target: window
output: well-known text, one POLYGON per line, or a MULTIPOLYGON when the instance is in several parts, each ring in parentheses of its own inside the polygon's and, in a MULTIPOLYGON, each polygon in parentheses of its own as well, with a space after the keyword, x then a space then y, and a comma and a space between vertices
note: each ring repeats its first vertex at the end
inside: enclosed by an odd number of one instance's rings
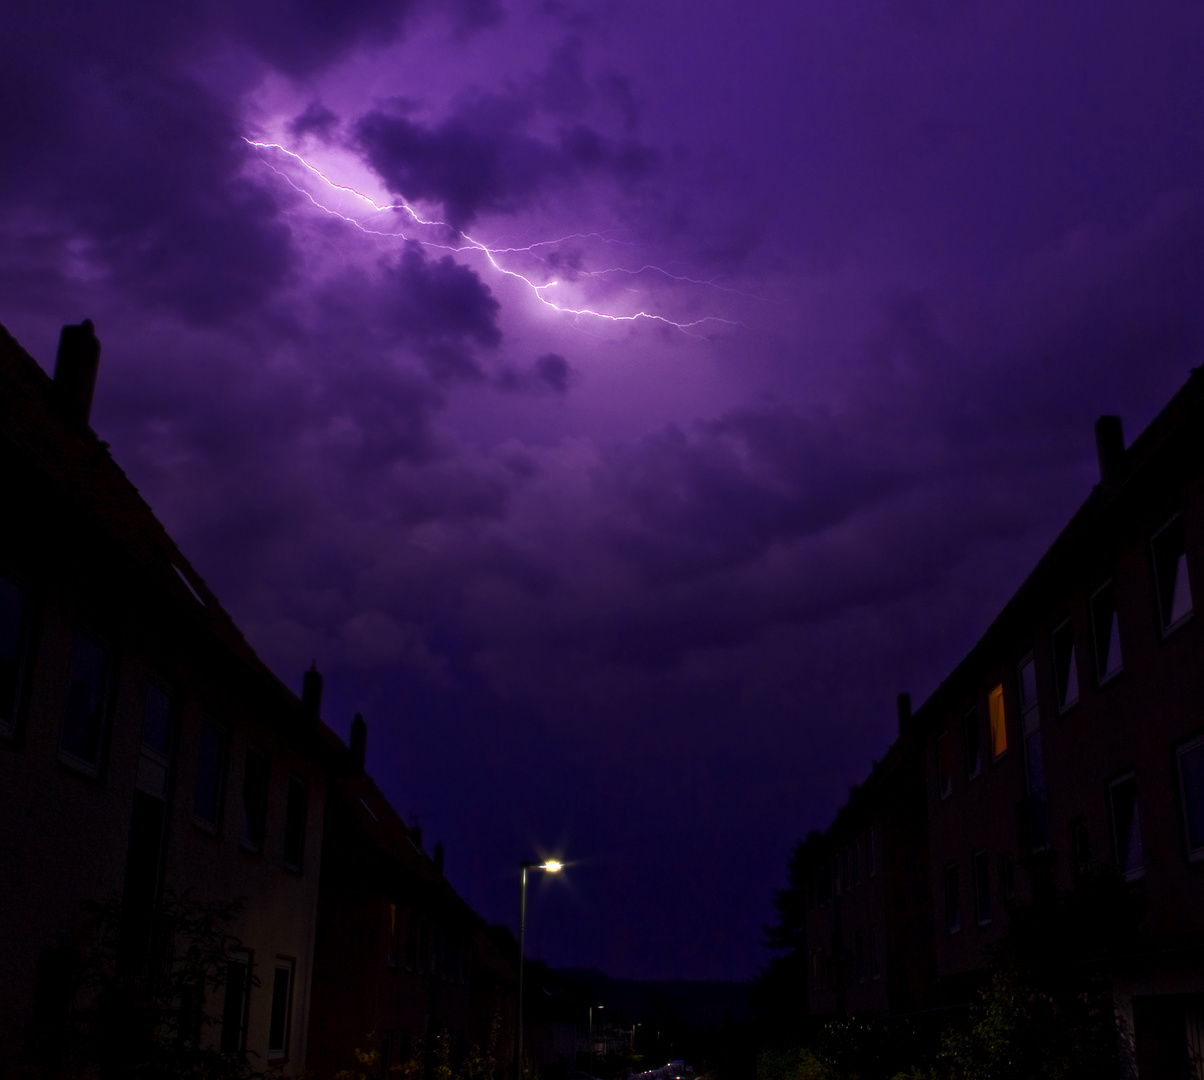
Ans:
POLYGON ((220 826, 226 755, 226 735, 221 727, 206 719, 201 726, 194 811, 196 822, 207 830, 216 832, 220 826))
POLYGON ((854 963, 856 981, 860 984, 865 982, 865 949, 864 936, 862 932, 858 931, 855 936, 855 958, 854 963))
POLYGON ((874 877, 877 871, 876 862, 875 833, 874 827, 872 825, 867 829, 866 838, 866 851, 867 877, 874 877))
POLYGON ((1074 649, 1073 622, 1068 618, 1053 631, 1052 646, 1058 712, 1064 712, 1077 702, 1079 698, 1077 667, 1074 649))
POLYGON ((1008 851, 1000 854, 1000 882, 1003 899, 1008 902, 1014 901, 1015 897, 1014 874, 1012 856, 1008 851))
POLYGON ((252 975, 251 952, 244 950, 234 950, 227 959, 220 1048, 223 1054, 241 1055, 245 1052, 247 1015, 252 975))
POLYGON ((994 760, 999 758, 1007 751, 1007 732, 1002 683, 990 691, 988 697, 988 706, 992 753, 994 760))
POLYGON ((989 865, 989 853, 984 849, 974 853, 972 857, 972 868, 976 921, 979 926, 989 924, 991 920, 989 865))
POLYGON ((1122 670, 1122 664, 1114 583, 1110 580, 1091 597, 1091 615, 1095 653, 1097 680, 1102 685, 1122 670))
POLYGON ((952 793, 952 780, 954 755, 951 734, 945 731, 937 739, 938 792, 941 799, 948 799, 952 793))
POLYGON ((21 682, 20 678, 27 630, 28 606, 25 592, 7 577, 0 574, 0 734, 11 736, 15 734, 21 682))
POLYGON ((1204 859, 1204 737, 1200 737, 1177 750, 1177 757, 1186 841, 1189 859, 1196 861, 1204 859))
POLYGON ((107 649, 84 632, 76 632, 72 644, 67 701, 61 735, 60 749, 64 755, 93 775, 99 773, 109 662, 107 649))
POLYGON ((290 777, 287 791, 285 824, 283 865, 288 870, 299 873, 303 868, 307 815, 307 783, 301 778, 295 775, 290 777))
POLYGON ((263 753, 255 749, 248 749, 243 781, 242 814, 240 837, 240 845, 250 851, 258 852, 262 846, 268 782, 268 761, 263 753))
POLYGON ((976 708, 972 708, 964 714, 962 723, 965 766, 967 779, 972 779, 980 774, 982 762, 982 754, 979 716, 976 708))
POLYGON ((856 885, 860 883, 861 851, 861 842, 858 837, 850 847, 851 874, 852 884, 856 885))
POLYGON ((945 902, 946 925, 948 933, 953 934, 961 929, 961 918, 958 883, 958 872, 956 862, 945 865, 944 872, 945 902))
POLYGON ((166 800, 169 779, 173 721, 173 703, 170 694, 161 686, 153 682, 148 685, 143 716, 143 727, 136 783, 139 790, 157 799, 166 800))
POLYGON ((1135 774, 1131 773, 1110 783, 1109 799, 1112 822, 1114 848, 1117 870, 1129 881, 1142 877, 1144 873, 1143 855, 1139 819, 1135 774))
POLYGON ((870 973, 872 981, 881 979, 881 968, 879 952, 878 931, 876 927, 871 927, 869 931, 869 951, 870 973))
POLYGON ((1191 615, 1193 605, 1187 573, 1184 532, 1182 519, 1176 516, 1153 536, 1151 545, 1155 582, 1161 627, 1164 634, 1176 628, 1191 615))
POLYGON ((286 1061, 288 1057, 294 964, 292 959, 278 957, 274 967, 268 1045, 268 1061, 273 1063, 286 1061))

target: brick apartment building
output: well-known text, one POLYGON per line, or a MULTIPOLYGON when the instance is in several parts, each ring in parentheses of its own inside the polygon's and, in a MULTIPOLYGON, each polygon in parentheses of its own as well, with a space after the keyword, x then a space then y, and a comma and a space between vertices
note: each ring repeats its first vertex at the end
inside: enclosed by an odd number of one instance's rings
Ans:
POLYGON ((1136 942, 1122 957, 1102 961, 1112 985, 1117 1015, 1139 1077, 1200 1075, 1204 1051, 1204 628, 1193 607, 1204 586, 1204 373, 1199 368, 1146 430, 1126 448, 1118 417, 1102 417, 1095 428, 1101 481, 974 648, 915 714, 888 755, 900 789, 924 791, 922 810, 906 799, 873 800, 883 781, 881 764, 813 847, 816 859, 807 877, 807 940, 815 955, 807 994, 811 1011, 905 1011, 917 1001, 874 990, 874 927, 883 927, 889 944, 898 912, 926 908, 931 952, 906 959, 881 951, 879 978, 890 987, 892 962, 933 966, 904 975, 929 1007, 968 999, 1017 906, 1064 898, 1101 873, 1121 879, 1142 913, 1136 942), (928 896, 917 899, 905 879, 870 889, 868 850, 884 866, 892 859, 886 821, 894 817, 896 854, 923 877, 928 896))
MULTIPOLYGON (((64 328, 53 381, 0 327, 0 480, 5 526, 0 532, 0 1068, 38 1066, 44 1076, 72 1065, 72 1011, 87 1003, 79 988, 92 922, 89 905, 118 902, 117 963, 133 985, 144 989, 165 976, 159 930, 174 897, 196 906, 240 901, 217 962, 221 985, 173 996, 175 1039, 294 1074, 306 1066, 309 1041, 348 1064, 357 1041, 338 1047, 310 1014, 330 1014, 361 970, 337 954, 316 973, 315 936, 343 899, 323 869, 331 854, 326 828, 344 829, 340 812, 358 799, 379 817, 396 816, 363 773, 362 744, 356 757, 321 721, 321 678, 311 670, 299 699, 262 664, 88 424, 100 350, 90 323, 64 328)), ((460 961, 491 999, 512 996, 513 974, 486 943, 478 921, 444 882, 423 894, 429 925, 456 927, 460 961)), ((374 862, 342 858, 342 883, 374 878, 374 862)), ((413 989, 419 1004, 398 1030, 424 1022, 429 988, 413 989)), ((426 881, 436 876, 428 858, 415 855, 413 872, 426 881)), ((470 982, 457 1017, 467 1013, 474 988, 470 982)))

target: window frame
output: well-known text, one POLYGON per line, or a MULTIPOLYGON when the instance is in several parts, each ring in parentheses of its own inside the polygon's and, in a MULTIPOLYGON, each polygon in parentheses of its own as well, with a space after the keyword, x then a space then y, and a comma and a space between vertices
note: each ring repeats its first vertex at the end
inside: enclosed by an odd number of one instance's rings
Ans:
POLYGON ((1003 681, 1001 680, 988 691, 987 698, 988 704, 989 734, 992 763, 998 762, 1005 757, 1008 751, 1007 710, 1003 681), (998 708, 994 707, 998 702, 998 708))
POLYGON ((226 979, 223 988, 222 1026, 219 1036, 219 1046, 222 1053, 235 1055, 239 1061, 245 1059, 249 1016, 250 993, 254 983, 254 955, 252 950, 240 946, 229 950, 227 957, 226 979), (230 991, 230 966, 235 963, 241 963, 245 969, 240 999, 238 1003, 238 1026, 236 1038, 228 1038, 227 1020, 231 1012, 230 991))
POLYGON ((1057 713, 1063 715, 1075 707, 1081 699, 1081 683, 1078 676, 1078 666, 1073 617, 1068 616, 1054 627, 1050 636, 1050 648, 1053 671, 1057 713), (1059 651, 1059 636, 1064 632, 1068 633, 1069 651, 1069 665, 1067 669, 1066 686, 1062 683, 1061 662, 1062 658, 1059 651), (1074 688, 1074 697, 1068 697, 1072 681, 1074 688))
MULTIPOLYGON (((1173 615, 1173 611, 1167 611, 1168 605, 1162 595, 1163 587, 1163 578, 1157 546, 1159 541, 1167 532, 1176 527, 1184 529, 1182 515, 1176 512, 1155 531, 1150 536, 1150 558, 1154 591, 1154 596, 1158 618, 1161 638, 1165 639, 1181 627, 1190 621, 1194 612, 1194 597, 1191 587, 1191 581, 1186 558, 1186 535, 1182 536, 1181 551, 1180 555, 1186 580, 1187 595, 1190 605, 1185 613, 1171 621, 1167 615, 1173 615)), ((1169 602, 1173 603, 1173 591, 1169 602)))
MULTIPOLYGON (((1124 670, 1124 652, 1121 641, 1119 613, 1119 606, 1116 595, 1115 576, 1110 576, 1091 593, 1088 604, 1091 623, 1093 660, 1097 686, 1102 687, 1121 675, 1124 670), (1115 666, 1106 668, 1106 661, 1101 663, 1100 620, 1097 615, 1097 602, 1102 595, 1111 591, 1111 615, 1116 627, 1116 654, 1119 659, 1115 666)), ((1111 623, 1108 630, 1108 642, 1111 643, 1111 623)))
MULTIPOLYGON (((1135 769, 1130 769, 1108 780, 1108 810, 1112 837, 1113 857, 1116 870, 1127 882, 1139 880, 1145 876, 1144 852, 1141 830, 1138 794, 1135 769), (1122 860, 1116 808, 1116 792, 1121 786, 1129 783, 1133 784, 1133 804, 1132 813, 1136 820, 1137 837, 1140 848, 1140 864, 1132 869, 1126 869, 1131 852, 1127 840, 1124 852, 1126 857, 1122 860)), ((1130 817, 1130 830, 1134 820, 1130 817)))
MULTIPOLYGON (((1186 858, 1188 862, 1204 862, 1204 835, 1201 835, 1200 844, 1194 848, 1192 843, 1190 809, 1188 802, 1188 795, 1183 766, 1184 757, 1190 753, 1204 753, 1204 733, 1175 746, 1175 763, 1186 858)), ((1204 808, 1204 787, 1198 794, 1204 808)))
POLYGON ((291 1037, 291 1022, 295 993, 296 971, 296 960, 292 957, 278 955, 275 959, 273 970, 272 992, 269 1009, 269 1019, 266 1061, 270 1064, 280 1064, 289 1061, 289 1056, 291 1037), (286 988, 279 1044, 273 1045, 277 1035, 277 993, 280 985, 277 976, 282 972, 286 974, 286 988))

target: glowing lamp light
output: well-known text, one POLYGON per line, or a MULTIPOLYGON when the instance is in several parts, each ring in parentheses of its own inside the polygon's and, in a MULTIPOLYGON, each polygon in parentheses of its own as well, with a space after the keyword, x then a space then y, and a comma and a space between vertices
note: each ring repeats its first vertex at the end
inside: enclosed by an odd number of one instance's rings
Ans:
POLYGON ((549 873, 555 873, 560 872, 563 868, 563 863, 553 859, 545 862, 540 868, 549 873))

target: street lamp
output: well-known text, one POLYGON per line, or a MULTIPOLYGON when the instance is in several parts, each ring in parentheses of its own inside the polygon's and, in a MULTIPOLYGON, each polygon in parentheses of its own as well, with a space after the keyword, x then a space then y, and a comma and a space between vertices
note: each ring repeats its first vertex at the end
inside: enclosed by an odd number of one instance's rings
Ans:
POLYGON ((519 928, 518 993, 516 1025, 516 1039, 515 1080, 522 1080, 523 1014, 523 974, 525 947, 526 901, 528 870, 540 870, 552 874, 560 872, 564 865, 558 860, 551 859, 541 863, 526 861, 520 862, 520 913, 519 928))

